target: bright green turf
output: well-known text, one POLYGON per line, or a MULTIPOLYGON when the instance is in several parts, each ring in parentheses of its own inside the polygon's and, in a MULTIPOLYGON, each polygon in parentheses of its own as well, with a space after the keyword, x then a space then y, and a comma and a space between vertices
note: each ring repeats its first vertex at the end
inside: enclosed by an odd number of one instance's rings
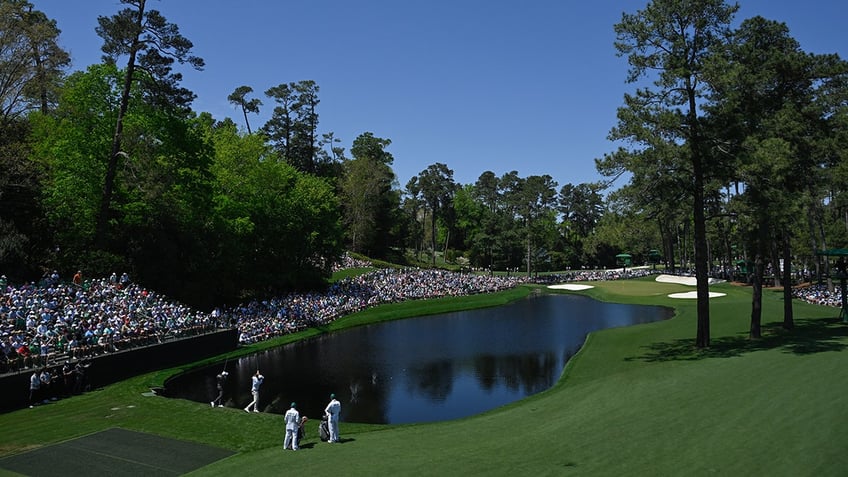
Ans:
MULTIPOLYGON (((174 369, 148 374, 39 409, 27 409, 1 416, 0 456, 114 426, 207 443, 238 451, 237 455, 197 471, 194 475, 272 475, 306 473, 313 475, 673 475, 816 476, 845 475, 848 462, 848 326, 837 319, 838 309, 795 303, 796 331, 782 332, 782 298, 779 291, 764 292, 764 339, 748 340, 751 289, 727 284, 710 287, 729 295, 711 300, 712 347, 701 352, 693 347, 696 324, 694 300, 667 299, 667 294, 694 288, 645 280, 593 283, 594 288, 580 293, 609 301, 675 306, 678 316, 663 322, 595 332, 567 367, 562 379, 551 390, 478 416, 442 423, 396 426, 341 424, 342 444, 318 443, 314 428, 299 452, 281 452, 282 416, 266 414, 248 415, 238 409, 210 409, 208 405, 141 395, 152 386, 159 385, 174 369)), ((342 319, 324 330, 459 307, 493 305, 524 296, 530 289, 524 287, 501 295, 391 305, 342 319)))

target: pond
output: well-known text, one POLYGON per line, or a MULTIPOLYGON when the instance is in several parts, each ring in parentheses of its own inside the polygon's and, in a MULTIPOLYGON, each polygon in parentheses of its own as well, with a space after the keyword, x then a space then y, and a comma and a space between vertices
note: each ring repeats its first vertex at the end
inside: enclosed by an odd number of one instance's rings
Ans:
POLYGON ((260 395, 260 408, 267 412, 284 413, 293 400, 302 414, 319 420, 330 394, 334 392, 342 404, 341 422, 392 424, 441 421, 474 415, 546 390, 557 382, 569 358, 579 350, 588 333, 597 330, 663 320, 673 316, 670 308, 602 303, 580 295, 542 295, 499 307, 406 319, 354 328, 283 346, 260 353, 185 373, 170 379, 166 384, 167 396, 209 403, 217 394, 215 376, 225 368, 230 374, 225 390, 225 402, 228 407, 244 408, 251 400, 249 379, 257 369, 265 376, 260 395))

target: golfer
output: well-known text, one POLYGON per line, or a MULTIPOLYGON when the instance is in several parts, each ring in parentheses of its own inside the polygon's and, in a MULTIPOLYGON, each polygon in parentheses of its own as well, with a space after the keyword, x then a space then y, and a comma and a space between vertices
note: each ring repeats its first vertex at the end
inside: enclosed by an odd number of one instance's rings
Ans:
POLYGON ((327 442, 332 443, 339 441, 339 419, 341 408, 340 402, 336 399, 335 394, 331 394, 329 403, 324 410, 328 418, 328 424, 330 436, 327 442))
POLYGON ((296 408, 296 403, 292 402, 289 409, 286 413, 284 418, 285 420, 285 427, 284 450, 287 449, 298 450, 299 431, 301 422, 299 413, 296 408))
POLYGON ((259 391, 262 384, 264 380, 264 375, 263 377, 260 373, 258 369, 252 377, 251 392, 253 397, 253 401, 245 408, 245 412, 250 412, 252 406, 253 408, 253 412, 259 412, 259 391))
POLYGON ((223 407, 224 395, 224 391, 226 382, 228 375, 228 371, 223 371, 216 376, 216 383, 218 394, 216 398, 212 401, 210 403, 212 407, 223 407))

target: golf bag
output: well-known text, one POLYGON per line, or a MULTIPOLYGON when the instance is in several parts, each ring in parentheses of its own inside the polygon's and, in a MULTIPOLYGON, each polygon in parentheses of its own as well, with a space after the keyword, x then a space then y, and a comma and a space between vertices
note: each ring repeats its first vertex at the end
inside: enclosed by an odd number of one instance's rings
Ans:
POLYGON ((327 419, 325 415, 321 420, 319 427, 319 437, 322 442, 328 441, 330 436, 329 427, 327 419))

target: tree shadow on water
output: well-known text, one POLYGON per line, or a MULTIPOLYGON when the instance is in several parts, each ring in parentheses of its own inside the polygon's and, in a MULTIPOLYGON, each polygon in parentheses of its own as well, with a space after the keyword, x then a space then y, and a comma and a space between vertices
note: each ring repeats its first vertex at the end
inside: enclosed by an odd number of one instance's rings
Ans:
POLYGON ((712 358, 723 358, 740 356, 747 353, 766 350, 779 349, 786 353, 801 355, 833 351, 841 351, 848 348, 848 325, 838 318, 827 318, 823 319, 796 319, 794 330, 784 330, 780 322, 767 323, 762 326, 762 339, 750 339, 747 332, 732 336, 725 336, 711 339, 709 348, 699 349, 694 345, 695 337, 664 342, 659 342, 643 347, 645 353, 639 356, 627 357, 627 361, 639 360, 647 362, 682 361, 712 358))

